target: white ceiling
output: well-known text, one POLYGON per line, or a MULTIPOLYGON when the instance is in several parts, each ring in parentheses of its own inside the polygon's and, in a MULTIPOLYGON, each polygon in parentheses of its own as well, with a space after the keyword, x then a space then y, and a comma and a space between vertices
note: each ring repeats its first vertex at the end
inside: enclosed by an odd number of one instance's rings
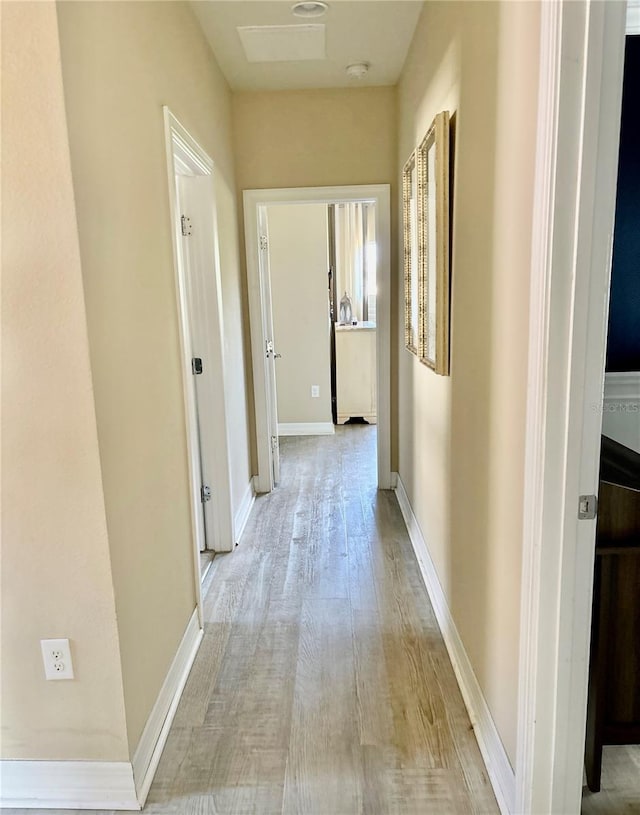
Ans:
POLYGON ((419 0, 329 0, 330 6, 324 16, 306 20, 293 16, 290 9, 293 3, 280 0, 194 0, 191 4, 223 72, 234 91, 344 87, 370 85, 394 85, 399 78, 423 3, 419 0), (279 26, 306 25, 325 24, 326 58, 282 61, 248 62, 236 27, 249 26, 279 26), (350 79, 345 72, 346 66, 355 62, 369 62, 369 73, 361 80, 350 79))

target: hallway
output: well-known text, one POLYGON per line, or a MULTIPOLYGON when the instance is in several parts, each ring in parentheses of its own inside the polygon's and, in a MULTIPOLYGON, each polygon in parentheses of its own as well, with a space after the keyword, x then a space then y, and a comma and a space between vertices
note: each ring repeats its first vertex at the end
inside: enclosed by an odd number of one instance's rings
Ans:
POLYGON ((375 490, 375 427, 339 427, 334 437, 282 438, 282 484, 274 493, 258 499, 241 544, 231 556, 218 557, 206 580, 205 635, 168 740, 145 810, 150 813, 256 815, 316 813, 320 815, 450 813, 494 813, 497 809, 487 775, 393 495, 375 490))
MULTIPOLYGON (((542 35, 552 18, 545 3, 318 2, 318 20, 306 22, 288 2, 67 2, 2 4, 6 223, 5 418, 3 521, 1 805, 59 813, 63 806, 106 813, 148 798, 147 811, 162 813, 279 813, 496 812, 496 806, 475 738, 482 740, 501 807, 510 808, 527 767, 514 771, 526 700, 520 667, 526 603, 524 518, 528 398, 532 261, 542 35), (377 417, 382 484, 397 481, 403 516, 393 494, 375 491, 373 448, 377 428, 347 428, 332 437, 284 439, 283 485, 257 502, 238 549, 217 559, 206 577, 206 631, 197 629, 195 563, 203 486, 215 487, 220 552, 233 549, 253 501, 256 474, 268 478, 268 442, 258 447, 262 343, 252 349, 250 258, 269 235, 246 229, 245 193, 323 188, 331 200, 347 187, 376 188, 389 200, 389 226, 365 242, 376 267, 377 417), (406 343, 406 316, 430 316, 428 288, 406 308, 403 167, 428 140, 434 120, 449 112, 450 227, 436 243, 450 258, 439 266, 441 316, 450 313, 450 376, 438 376, 406 343), (225 442, 210 449, 222 472, 211 480, 195 443, 193 394, 212 373, 220 400, 211 425, 225 442), (406 516, 474 709, 472 731, 402 518, 406 516), (210 238, 215 237, 206 297, 179 279, 176 260, 210 238), (209 174, 206 227, 199 230, 175 170, 209 174), (219 320, 219 336, 203 345, 184 326, 189 298, 219 320), (48 682, 43 667, 66 639, 75 673, 71 682, 48 682), (314 25, 318 52, 268 39, 279 30, 301 33, 314 25), (269 61, 252 60, 237 29, 264 35, 269 61), (175 722, 174 715, 196 641, 202 645, 175 722), (194 353, 203 361, 204 379, 192 379, 194 353), (46 487, 34 501, 33 472, 46 487), (192 141, 198 146, 198 163, 185 150, 192 141), (347 69, 368 66, 359 80, 347 69)), ((301 403, 316 408, 331 384, 316 378, 308 358, 294 364, 301 403)), ((290 306, 291 327, 307 322, 310 302, 303 292, 290 306)), ((330 424, 327 418, 282 415, 283 424, 330 424)), ((417 182, 411 237, 420 225, 417 182)))

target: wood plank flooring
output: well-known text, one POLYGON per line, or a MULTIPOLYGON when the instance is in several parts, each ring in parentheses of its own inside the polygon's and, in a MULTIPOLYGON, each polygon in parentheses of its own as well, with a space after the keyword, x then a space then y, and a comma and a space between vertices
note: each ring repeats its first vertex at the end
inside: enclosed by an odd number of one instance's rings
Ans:
POLYGON ((282 483, 272 494, 258 498, 239 547, 233 553, 216 557, 205 581, 205 635, 167 741, 145 809, 149 815, 417 815, 487 815, 498 810, 464 705, 393 493, 376 491, 375 426, 339 426, 335 436, 282 438, 282 483))
POLYGON ((592 793, 584 786, 581 815, 640 815, 640 746, 605 746, 603 754, 603 767, 600 793, 592 793))

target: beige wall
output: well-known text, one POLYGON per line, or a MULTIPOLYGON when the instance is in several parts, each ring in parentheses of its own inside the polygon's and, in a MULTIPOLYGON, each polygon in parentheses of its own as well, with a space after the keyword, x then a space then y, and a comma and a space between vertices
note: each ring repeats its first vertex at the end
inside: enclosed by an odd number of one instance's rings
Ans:
POLYGON ((395 89, 391 87, 240 93, 233 96, 234 135, 238 184, 239 189, 386 183, 395 182, 395 89))
POLYGON ((232 484, 236 507, 250 480, 238 246, 229 90, 187 3, 107 2, 61 2, 58 13, 73 174, 75 188, 107 518, 113 568, 130 747, 134 749, 195 605, 185 429, 162 108, 166 104, 215 161, 223 297, 232 461, 232 484))
POLYGON ((330 362, 330 326, 328 310, 328 207, 323 204, 274 205, 267 208, 273 325, 276 350, 283 355, 276 363, 277 383, 278 421, 282 423, 331 423, 330 362), (311 398, 311 384, 320 385, 320 398, 311 398))
POLYGON ((397 172, 426 131, 436 113, 447 108, 454 116, 455 146, 453 204, 451 377, 438 377, 402 347, 401 278, 397 279, 399 363, 399 470, 431 552, 457 626, 512 763, 515 759, 517 702, 528 305, 534 146, 537 87, 539 5, 532 3, 427 3, 419 23, 399 86, 399 148, 397 172))
POLYGON ((118 639, 101 478, 75 212, 64 107, 56 14, 54 3, 2 3, 2 468, 2 759, 124 761, 128 756, 118 639), (39 639, 69 637, 76 677, 73 681, 45 682, 39 639))
MULTIPOLYGON (((356 88, 296 91, 241 93, 233 95, 233 118, 238 190, 315 186, 373 184, 390 184, 392 188, 391 234, 392 246, 396 238, 397 209, 395 205, 397 148, 396 129, 396 89, 392 87, 356 88)), ((392 373, 392 463, 394 467, 397 447, 396 396, 396 371, 394 365, 392 373)), ((394 330, 393 335, 392 359, 398 358, 394 330)), ((392 321, 397 311, 396 302, 392 299, 392 321)), ((392 274, 396 274, 396 259, 392 256, 392 274)), ((254 461, 256 440, 252 438, 254 461)), ((244 269, 244 241, 241 246, 244 269)))

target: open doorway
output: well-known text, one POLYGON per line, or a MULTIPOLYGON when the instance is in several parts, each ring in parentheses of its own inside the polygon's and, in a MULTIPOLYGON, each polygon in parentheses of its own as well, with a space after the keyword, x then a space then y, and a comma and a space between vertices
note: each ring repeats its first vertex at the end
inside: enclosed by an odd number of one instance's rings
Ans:
MULTIPOLYGON (((369 457, 375 473, 377 404, 376 338, 376 263, 375 202, 357 202, 334 203, 286 203, 265 205, 261 220, 266 247, 263 265, 266 287, 270 290, 271 314, 269 320, 273 345, 273 363, 277 441, 273 442, 274 483, 280 479, 279 459, 286 449, 294 455, 298 448, 297 437, 339 435, 331 444, 336 458, 343 447, 357 448, 362 458, 369 457)), ((306 450, 319 449, 316 445, 306 444, 306 450)))
POLYGON ((273 324, 278 422, 278 436, 315 435, 333 434, 335 426, 347 424, 377 424, 376 326, 376 247, 374 203, 345 202, 338 204, 297 203, 266 206, 265 219, 273 324))
POLYGON ((328 206, 322 203, 294 203, 265 206, 264 232, 268 237, 268 271, 272 311, 272 337, 276 354, 274 363, 278 437, 333 434, 331 380, 331 326, 329 281, 330 267, 328 233, 328 206))
POLYGON ((377 411, 376 333, 377 327, 377 290, 376 283, 377 249, 375 226, 375 204, 346 202, 329 206, 329 242, 334 251, 331 259, 330 292, 332 323, 332 417, 335 424, 377 424, 377 411))
POLYGON ((369 428, 377 438, 376 455, 379 488, 391 488, 389 364, 390 315, 389 302, 389 187, 379 186, 245 191, 244 198, 258 453, 257 492, 269 492, 279 480, 280 438, 293 435, 328 435, 347 422, 369 428))

